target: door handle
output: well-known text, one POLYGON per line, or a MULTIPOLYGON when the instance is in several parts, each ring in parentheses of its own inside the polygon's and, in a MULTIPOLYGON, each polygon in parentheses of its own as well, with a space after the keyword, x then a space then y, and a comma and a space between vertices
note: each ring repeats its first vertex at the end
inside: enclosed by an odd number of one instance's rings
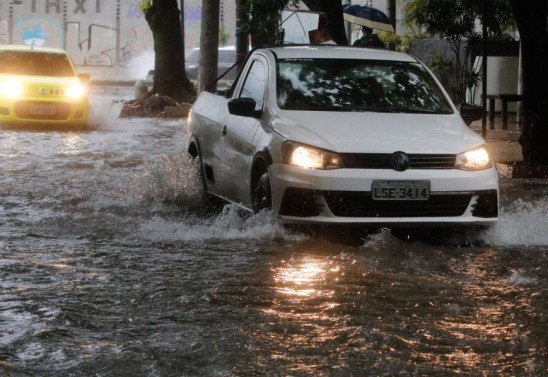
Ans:
POLYGON ((225 124, 222 129, 222 136, 225 136, 227 132, 227 128, 225 124))

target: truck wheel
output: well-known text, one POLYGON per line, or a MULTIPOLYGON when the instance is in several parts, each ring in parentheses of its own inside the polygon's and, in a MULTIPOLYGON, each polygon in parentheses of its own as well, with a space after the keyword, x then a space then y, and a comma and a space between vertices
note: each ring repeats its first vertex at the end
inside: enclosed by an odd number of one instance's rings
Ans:
POLYGON ((220 199, 212 195, 207 192, 207 184, 206 180, 202 161, 199 155, 193 158, 193 165, 196 175, 199 177, 201 189, 200 192, 200 197, 201 201, 205 206, 205 213, 216 212, 223 207, 225 203, 220 199))
POLYGON ((263 210, 272 210, 272 204, 271 185, 270 176, 268 172, 264 172, 259 178, 253 189, 253 199, 252 197, 253 212, 257 213, 263 210))
POLYGON ((193 159, 193 165, 195 172, 198 177, 200 181, 201 191, 202 196, 207 196, 207 184, 205 178, 204 170, 203 166, 202 161, 199 155, 193 159))

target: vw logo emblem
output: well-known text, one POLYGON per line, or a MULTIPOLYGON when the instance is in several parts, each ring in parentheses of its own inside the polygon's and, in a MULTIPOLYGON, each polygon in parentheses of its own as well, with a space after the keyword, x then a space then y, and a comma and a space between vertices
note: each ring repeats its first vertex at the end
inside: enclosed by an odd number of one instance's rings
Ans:
POLYGON ((393 169, 397 171, 404 171, 408 169, 410 164, 410 161, 408 155, 403 152, 400 151, 393 153, 390 160, 390 164, 393 169))

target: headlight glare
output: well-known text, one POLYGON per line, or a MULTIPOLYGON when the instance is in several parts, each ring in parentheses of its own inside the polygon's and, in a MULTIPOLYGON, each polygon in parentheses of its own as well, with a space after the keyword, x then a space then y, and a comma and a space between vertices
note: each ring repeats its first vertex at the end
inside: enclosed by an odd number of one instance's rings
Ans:
POLYGON ((85 92, 85 88, 80 84, 73 84, 65 89, 65 94, 67 98, 75 100, 83 97, 85 92))
POLYGON ((483 170, 492 167, 492 162, 486 147, 482 146, 462 153, 457 155, 455 165, 456 169, 467 170, 483 170))
POLYGON ((19 97, 22 93, 23 89, 21 84, 18 80, 14 79, 7 79, 0 82, 0 95, 5 98, 14 99, 19 97))
POLYGON ((335 169, 341 167, 340 157, 336 153, 321 149, 301 144, 290 142, 283 143, 282 151, 284 163, 301 167, 307 169, 335 169))

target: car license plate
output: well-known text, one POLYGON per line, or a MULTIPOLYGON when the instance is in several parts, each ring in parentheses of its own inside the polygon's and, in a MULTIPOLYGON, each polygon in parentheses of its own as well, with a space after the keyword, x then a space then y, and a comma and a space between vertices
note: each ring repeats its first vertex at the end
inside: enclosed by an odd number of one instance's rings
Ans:
POLYGON ((371 189, 373 200, 428 200, 430 197, 430 181, 392 180, 394 181, 386 180, 373 180, 371 189))
POLYGON ((34 115, 52 115, 56 114, 56 106, 54 105, 42 104, 35 104, 30 106, 30 113, 34 115))

